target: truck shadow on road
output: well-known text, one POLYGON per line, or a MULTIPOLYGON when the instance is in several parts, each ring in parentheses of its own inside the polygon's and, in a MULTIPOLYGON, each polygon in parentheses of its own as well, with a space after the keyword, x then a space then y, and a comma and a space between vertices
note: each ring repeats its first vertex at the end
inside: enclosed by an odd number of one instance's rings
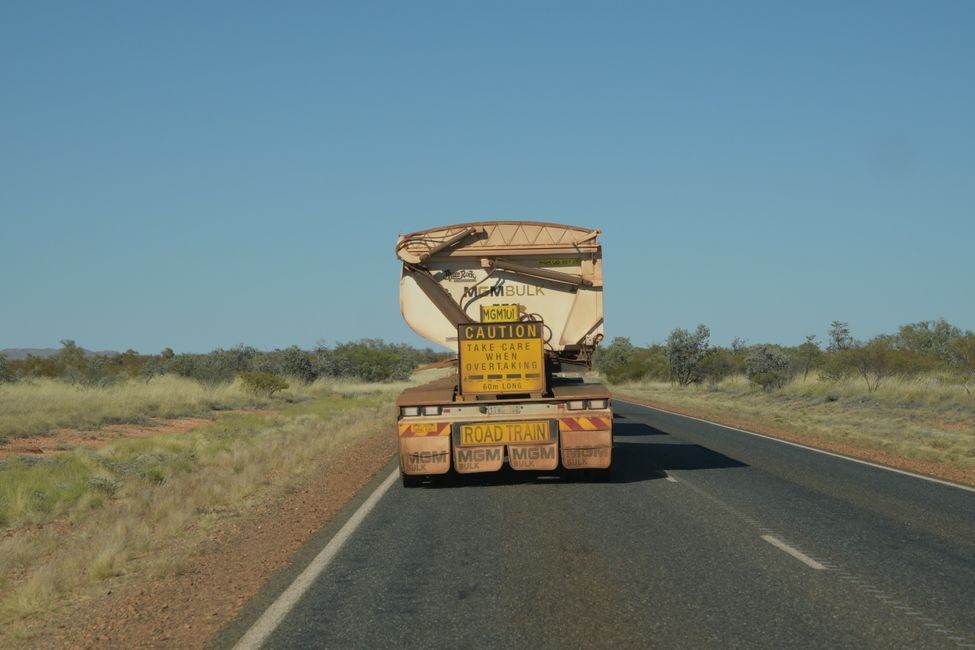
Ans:
POLYGON ((699 445, 678 442, 668 434, 646 424, 632 423, 615 423, 614 428, 614 482, 632 482, 665 478, 667 470, 698 470, 744 468, 747 464, 699 445))
POLYGON ((626 422, 619 422, 620 415, 614 415, 613 431, 614 439, 634 437, 653 436, 666 436, 667 434, 657 429, 645 424, 626 422))
POLYGON ((616 441, 614 448, 614 457, 615 469, 613 482, 633 482, 666 477, 669 470, 702 470, 736 468, 745 468, 746 464, 698 445, 672 442, 638 442, 616 441))

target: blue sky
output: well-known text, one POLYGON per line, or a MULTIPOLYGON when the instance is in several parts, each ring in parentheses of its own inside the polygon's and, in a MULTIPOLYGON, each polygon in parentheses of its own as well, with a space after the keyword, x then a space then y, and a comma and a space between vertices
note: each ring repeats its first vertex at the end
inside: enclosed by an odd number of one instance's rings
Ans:
POLYGON ((267 348, 374 337, 422 344, 398 315, 398 264, 392 252, 397 233, 479 219, 535 219, 603 229, 608 334, 644 344, 665 339, 671 328, 707 323, 719 345, 739 335, 751 342, 798 343, 836 319, 848 321, 857 337, 865 338, 917 320, 943 317, 964 328, 975 328, 975 118, 975 2, 656 3, 482 2, 92 3, 31 1, 0 3, 0 347, 54 347, 65 337, 93 349, 204 351, 241 342, 267 348))

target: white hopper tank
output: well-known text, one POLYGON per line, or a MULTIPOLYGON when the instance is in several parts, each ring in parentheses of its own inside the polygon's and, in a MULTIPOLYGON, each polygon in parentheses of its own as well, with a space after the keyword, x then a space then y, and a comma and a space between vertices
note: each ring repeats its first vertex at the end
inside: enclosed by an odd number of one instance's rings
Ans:
POLYGON ((484 221, 437 227, 400 236, 395 252, 403 263, 400 286, 400 306, 404 319, 415 332, 432 342, 452 350, 457 350, 457 325, 481 321, 481 307, 497 305, 518 305, 518 320, 540 320, 544 322, 547 353, 552 362, 589 365, 594 348, 603 337, 603 279, 601 249, 598 230, 559 224, 527 221, 484 221))

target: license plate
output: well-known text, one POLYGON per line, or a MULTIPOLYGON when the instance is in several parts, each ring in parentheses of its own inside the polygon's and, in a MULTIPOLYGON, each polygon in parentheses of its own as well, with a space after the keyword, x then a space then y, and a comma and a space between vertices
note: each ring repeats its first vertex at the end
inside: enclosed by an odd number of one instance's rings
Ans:
POLYGON ((552 420, 536 420, 532 421, 512 421, 461 423, 454 426, 454 445, 465 446, 547 443, 556 440, 557 433, 557 422, 552 420))
POLYGON ((523 405, 489 405, 484 407, 484 412, 489 415, 517 415, 521 413, 523 409, 523 405))

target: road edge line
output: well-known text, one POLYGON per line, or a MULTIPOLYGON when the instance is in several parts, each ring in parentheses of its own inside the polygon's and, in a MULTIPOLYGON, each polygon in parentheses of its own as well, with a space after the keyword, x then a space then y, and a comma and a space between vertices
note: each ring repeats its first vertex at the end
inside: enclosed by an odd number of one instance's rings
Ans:
POLYGON ((809 556, 772 535, 764 534, 760 538, 768 543, 798 560, 809 567, 816 570, 826 570, 826 566, 815 560, 809 556))
POLYGON ((399 477, 399 469, 395 468, 361 505, 310 563, 262 614, 239 640, 233 645, 234 650, 256 650, 262 647, 265 642, 311 586, 329 566, 344 545, 375 506, 399 477))
POLYGON ((800 448, 880 469, 885 470, 974 493, 975 488, 969 486, 884 465, 799 443, 776 437, 747 430, 698 417, 692 416, 661 408, 613 397, 613 400, 640 407, 646 408, 660 412, 705 423, 800 448))

